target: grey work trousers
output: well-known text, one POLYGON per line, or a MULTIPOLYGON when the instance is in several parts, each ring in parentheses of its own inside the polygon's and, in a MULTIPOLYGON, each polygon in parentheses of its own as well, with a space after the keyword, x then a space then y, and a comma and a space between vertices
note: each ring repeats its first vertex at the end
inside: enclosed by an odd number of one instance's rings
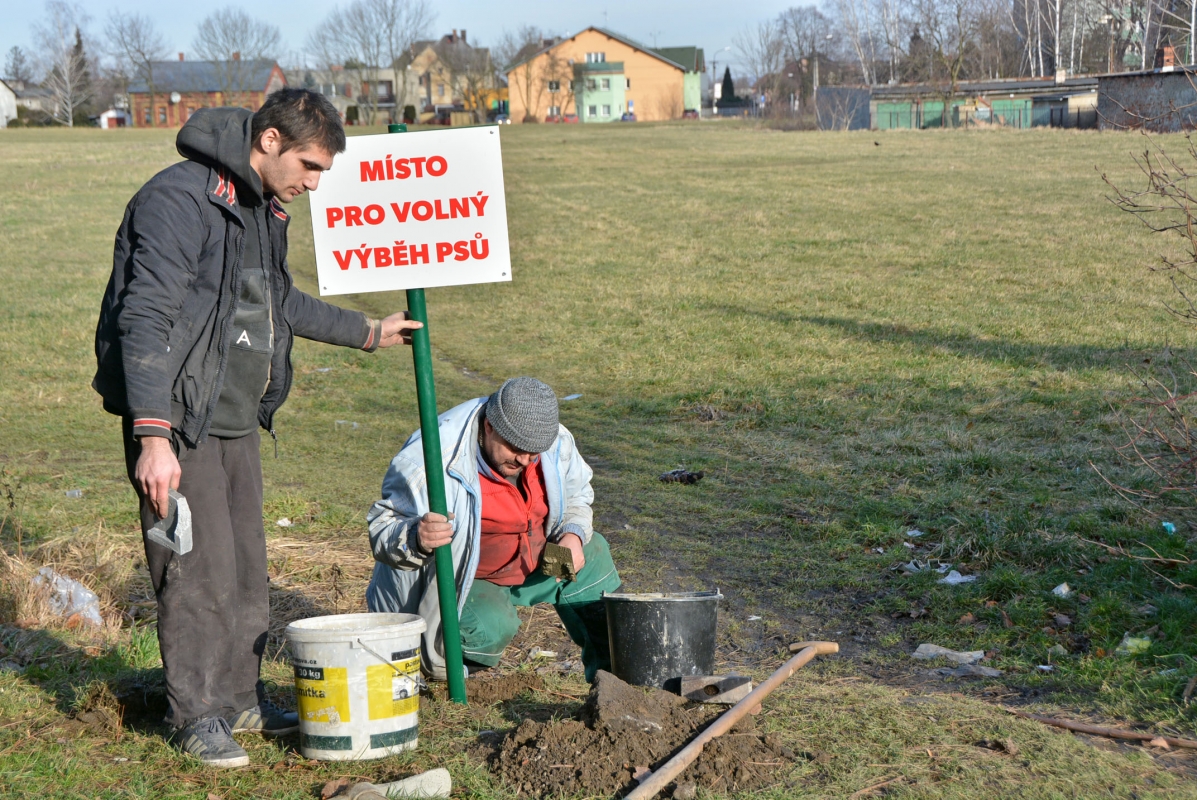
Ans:
MULTIPOLYGON (((259 678, 260 664, 267 639, 269 612, 267 561, 262 515, 263 490, 258 433, 232 439, 210 438, 193 449, 172 438, 181 468, 180 493, 187 499, 193 522, 193 549, 182 557, 144 537, 144 533, 158 520, 146 498, 139 495, 144 546, 158 610, 158 637, 164 669, 171 724, 179 728, 203 718, 228 715, 255 706, 263 695, 259 678)), ((131 482, 141 446, 131 435, 131 423, 124 421, 125 462, 131 482)))

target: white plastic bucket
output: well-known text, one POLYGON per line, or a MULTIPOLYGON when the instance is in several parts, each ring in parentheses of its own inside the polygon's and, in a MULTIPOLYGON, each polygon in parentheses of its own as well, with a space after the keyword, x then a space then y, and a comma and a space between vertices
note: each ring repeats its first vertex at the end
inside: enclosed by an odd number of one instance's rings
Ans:
POLYGON ((285 633, 291 649, 299 711, 300 747, 303 757, 322 760, 354 760, 386 757, 417 746, 420 673, 420 642, 427 623, 419 616, 399 613, 369 613, 316 617, 289 623, 285 633))

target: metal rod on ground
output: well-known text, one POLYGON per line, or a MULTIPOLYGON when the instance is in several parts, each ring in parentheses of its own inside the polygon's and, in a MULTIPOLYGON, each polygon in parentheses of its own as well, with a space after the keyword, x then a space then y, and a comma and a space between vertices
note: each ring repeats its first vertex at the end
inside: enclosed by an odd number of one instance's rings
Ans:
POLYGON ((725 733, 795 672, 819 655, 838 653, 838 644, 833 642, 808 642, 806 647, 788 661, 748 695, 726 712, 671 759, 650 775, 634 790, 626 796, 625 800, 649 800, 654 797, 687 768, 701 753, 705 744, 725 733))
MULTIPOLYGON (((412 351, 416 383, 429 507, 431 512, 447 516, 448 511, 445 493, 438 419, 425 294, 424 289, 409 289, 406 293, 410 318, 423 323, 424 327, 412 332, 412 351)), ((434 554, 447 681, 450 699, 463 704, 467 703, 451 545, 436 548, 434 554)), ((387 127, 390 133, 406 133, 406 124, 392 124, 387 127)))

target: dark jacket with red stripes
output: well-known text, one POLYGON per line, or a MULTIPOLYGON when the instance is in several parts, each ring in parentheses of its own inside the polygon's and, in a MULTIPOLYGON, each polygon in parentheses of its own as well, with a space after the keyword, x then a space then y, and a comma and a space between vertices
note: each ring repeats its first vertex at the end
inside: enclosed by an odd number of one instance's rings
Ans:
MULTIPOLYGON (((103 299, 95 339, 98 368, 93 383, 109 412, 132 418, 134 435, 169 435, 171 427, 193 446, 206 438, 223 383, 240 285, 245 230, 237 198, 238 186, 260 187, 260 181, 249 166, 251 112, 241 109, 207 109, 196 112, 180 132, 176 146, 186 159, 156 174, 129 202, 115 240, 113 271, 103 299)), ((271 199, 266 221, 273 255, 269 267, 274 339, 270 382, 259 406, 258 421, 272 431, 273 415, 285 400, 292 382, 291 348, 295 336, 371 351, 377 347, 381 326, 360 312, 345 310, 317 299, 295 288, 287 264, 287 216, 277 199, 271 199)))

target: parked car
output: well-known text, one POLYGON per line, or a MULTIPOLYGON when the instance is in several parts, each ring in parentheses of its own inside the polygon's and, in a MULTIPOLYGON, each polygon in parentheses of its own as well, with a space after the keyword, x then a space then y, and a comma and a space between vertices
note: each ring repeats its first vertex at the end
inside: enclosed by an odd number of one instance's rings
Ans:
POLYGON ((700 116, 698 111, 694 109, 688 109, 683 111, 682 119, 699 119, 700 116))
POLYGON ((561 122, 566 123, 578 123, 579 119, 578 115, 574 113, 569 114, 562 115, 561 122))
POLYGON ((494 124, 511 124, 510 117, 506 114, 499 114, 494 117, 494 124))
POLYGON ((628 112, 621 115, 620 120, 622 122, 636 122, 637 120, 635 113, 628 112))

